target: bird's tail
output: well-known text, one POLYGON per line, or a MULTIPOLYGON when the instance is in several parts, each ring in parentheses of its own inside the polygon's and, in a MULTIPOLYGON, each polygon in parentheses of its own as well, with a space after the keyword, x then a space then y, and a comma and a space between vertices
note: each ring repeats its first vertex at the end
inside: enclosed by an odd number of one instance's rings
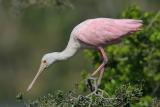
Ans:
POLYGON ((129 31, 130 32, 135 32, 143 29, 141 28, 143 24, 143 21, 142 20, 130 19, 121 19, 119 20, 122 26, 122 30, 123 28, 129 31))

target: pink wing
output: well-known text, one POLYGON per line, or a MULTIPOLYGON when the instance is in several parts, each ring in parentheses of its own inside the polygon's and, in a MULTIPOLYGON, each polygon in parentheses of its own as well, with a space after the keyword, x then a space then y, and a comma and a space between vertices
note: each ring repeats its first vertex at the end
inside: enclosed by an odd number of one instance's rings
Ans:
POLYGON ((141 20, 127 19, 116 19, 102 18, 98 18, 96 19, 90 19, 83 22, 76 27, 75 26, 74 32, 73 30, 75 36, 81 41, 89 45, 96 46, 105 45, 109 43, 113 42, 132 32, 138 31, 141 26, 142 26, 142 22, 141 20))

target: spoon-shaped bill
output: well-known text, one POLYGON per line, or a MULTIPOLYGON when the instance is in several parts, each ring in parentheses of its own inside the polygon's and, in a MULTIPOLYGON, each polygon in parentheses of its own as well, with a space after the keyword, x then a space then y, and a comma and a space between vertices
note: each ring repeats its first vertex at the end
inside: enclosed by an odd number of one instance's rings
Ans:
POLYGON ((27 89, 27 91, 30 91, 33 85, 39 76, 45 69, 47 67, 45 63, 41 63, 39 70, 34 78, 30 84, 27 89))

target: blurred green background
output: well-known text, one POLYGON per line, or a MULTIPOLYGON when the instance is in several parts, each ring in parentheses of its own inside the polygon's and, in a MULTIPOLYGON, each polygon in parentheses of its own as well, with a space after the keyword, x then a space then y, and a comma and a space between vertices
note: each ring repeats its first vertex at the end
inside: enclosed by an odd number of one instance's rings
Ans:
POLYGON ((74 89, 74 84, 80 81, 80 72, 84 70, 87 71, 93 71, 93 67, 91 61, 87 56, 86 58, 84 54, 81 50, 79 53, 69 60, 56 63, 45 72, 40 77, 34 86, 31 92, 27 93, 26 89, 36 73, 37 73, 41 58, 43 54, 54 51, 60 51, 64 49, 69 39, 70 33, 74 27, 81 22, 89 18, 104 17, 116 18, 127 8, 132 5, 138 5, 142 11, 152 12, 156 12, 160 10, 160 0, 0 0, 0 107, 13 107, 13 106, 17 107, 18 105, 15 98, 18 92, 24 93, 26 98, 33 99, 43 95, 52 90, 60 89, 65 90, 74 89))

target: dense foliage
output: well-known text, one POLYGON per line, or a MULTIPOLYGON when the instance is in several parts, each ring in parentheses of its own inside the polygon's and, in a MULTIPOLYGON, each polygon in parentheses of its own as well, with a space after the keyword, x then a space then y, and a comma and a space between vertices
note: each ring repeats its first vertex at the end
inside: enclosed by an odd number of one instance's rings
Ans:
MULTIPOLYGON (((109 59, 102 82, 101 91, 107 92, 107 96, 103 96, 101 92, 99 95, 92 94, 94 95, 88 96, 78 95, 73 91, 66 93, 59 91, 55 93, 48 95, 28 104, 29 107, 34 105, 41 106, 45 107, 45 106, 49 107, 55 105, 64 106, 66 103, 75 107, 84 107, 88 105, 92 107, 104 106, 105 107, 123 106, 130 107, 139 107, 158 106, 160 101, 154 99, 159 99, 160 95, 160 71, 159 73, 160 65, 160 13, 152 13, 144 12, 135 6, 132 6, 122 13, 121 18, 128 18, 139 19, 143 20, 144 24, 142 30, 127 37, 119 44, 113 45, 105 48, 106 53, 109 59), (98 103, 99 100, 102 103, 98 103), (121 105, 115 105, 119 103, 121 105)), ((93 65, 95 68, 100 64, 100 60, 99 55, 96 51, 87 50, 85 53, 87 54, 87 57, 92 57, 93 61, 93 65)), ((82 91, 86 91, 85 85, 83 84, 83 80, 78 86, 82 91)), ((86 72, 82 72, 82 78, 86 77, 86 72)))
MULTIPOLYGON (((128 106, 133 103, 138 102, 140 97, 142 96, 142 88, 137 86, 132 87, 130 84, 125 84, 127 85, 122 85, 122 86, 116 89, 114 95, 111 96, 103 90, 99 89, 98 90, 91 93, 87 95, 76 95, 78 94, 74 91, 73 90, 65 93, 66 92, 61 91, 57 91, 53 93, 49 93, 49 94, 34 101, 24 102, 24 104, 28 107, 65 107, 115 107, 124 106, 128 106)), ((17 99, 21 101, 23 99, 22 94, 19 94, 17 97, 17 99)))

